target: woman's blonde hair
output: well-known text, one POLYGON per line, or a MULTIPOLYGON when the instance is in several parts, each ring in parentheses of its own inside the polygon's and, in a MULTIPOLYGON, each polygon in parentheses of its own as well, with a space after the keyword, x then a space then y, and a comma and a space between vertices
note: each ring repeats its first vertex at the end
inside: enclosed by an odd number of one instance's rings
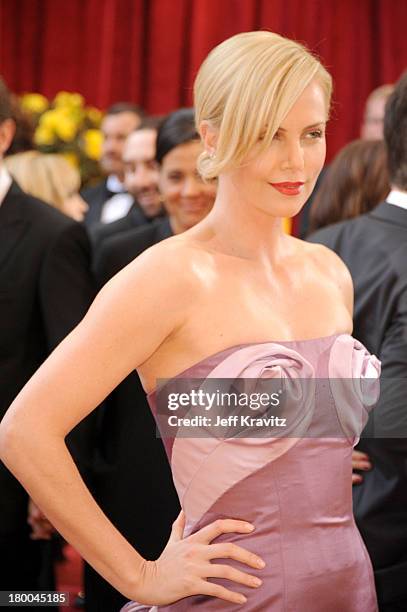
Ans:
POLYGON ((206 152, 202 154, 198 162, 199 170, 204 179, 213 179, 226 170, 240 165, 254 146, 261 139, 259 152, 270 146, 273 137, 288 112, 303 91, 314 78, 318 79, 324 92, 328 115, 332 86, 331 76, 318 60, 301 44, 267 31, 255 31, 238 34, 228 39, 213 49, 203 63, 197 75, 194 86, 194 97, 197 130, 203 121, 207 121, 218 133, 215 157, 206 152))
POLYGON ((36 151, 29 151, 5 157, 4 162, 8 170, 24 191, 34 196, 59 209, 63 209, 63 202, 74 193, 78 192, 80 187, 80 177, 79 173, 63 156, 56 154, 47 154, 36 151))

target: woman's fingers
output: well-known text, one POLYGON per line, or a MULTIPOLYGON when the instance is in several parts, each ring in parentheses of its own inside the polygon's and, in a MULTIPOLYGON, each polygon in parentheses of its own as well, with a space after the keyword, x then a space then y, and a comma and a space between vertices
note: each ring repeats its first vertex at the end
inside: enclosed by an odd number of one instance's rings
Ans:
POLYGON ((370 463, 363 461, 354 461, 356 462, 352 462, 352 468, 366 471, 370 470, 372 466, 371 465, 370 463))
POLYGON ((265 563, 259 556, 235 544, 229 543, 210 544, 207 548, 209 559, 214 559, 227 558, 235 560, 257 569, 261 569, 265 567, 265 563))
POLYGON ((352 469, 368 470, 372 468, 368 455, 359 451, 355 450, 352 453, 352 469))
POLYGON ((177 518, 172 525, 172 529, 168 543, 169 542, 174 542, 182 540, 185 526, 186 519, 185 514, 182 509, 177 518))
POLYGON ((261 586, 262 582, 260 578, 250 575, 237 569, 227 565, 215 564, 211 564, 210 573, 208 577, 213 578, 222 578, 254 588, 261 586))
POLYGON ((230 533, 234 532, 239 533, 251 533, 254 529, 253 525, 245 521, 230 519, 219 519, 204 527, 194 534, 189 537, 190 540, 204 544, 208 544, 223 533, 230 533))
MULTIPOLYGON (((186 596, 199 595, 206 595, 219 598, 237 604, 243 604, 247 601, 244 596, 207 580, 211 578, 223 578, 239 584, 255 588, 261 585, 261 580, 238 569, 225 564, 211 562, 212 559, 231 559, 258 570, 265 567, 264 561, 255 554, 235 544, 227 542, 211 544, 212 540, 225 533, 237 533, 248 534, 254 530, 254 526, 247 522, 233 519, 220 519, 203 528, 191 536, 183 537, 185 522, 185 515, 181 513, 173 525, 170 539, 160 558, 152 566, 154 570, 145 572, 146 576, 145 600, 147 601, 156 590, 163 579, 167 586, 168 596, 168 602, 176 601, 186 596), (184 584, 179 585, 179 576, 184 576, 184 584)), ((167 604, 167 595, 162 601, 167 604)))
POLYGON ((199 594, 215 597, 230 602, 238 604, 243 604, 247 602, 247 598, 243 595, 239 593, 234 592, 220 585, 208 582, 203 581, 202 586, 199 590, 199 594))
POLYGON ((354 473, 352 473, 352 485, 356 485, 361 483, 362 481, 363 483, 363 478, 360 474, 354 473))
MULTIPOLYGON (((360 470, 367 471, 371 469, 372 465, 370 462, 369 456, 367 454, 357 450, 353 450, 352 455, 352 470, 360 470)), ((352 485, 359 484, 363 482, 363 476, 353 471, 352 476, 352 485)))
MULTIPOLYGON (((220 519, 199 530, 199 531, 188 538, 188 540, 197 543, 209 544, 213 540, 223 533, 242 533, 246 534, 250 533, 254 530, 254 526, 247 522, 231 519, 220 519)), ((266 567, 264 561, 259 557, 253 553, 241 547, 231 543, 221 543, 209 545, 207 551, 208 559, 221 558, 230 558, 257 569, 266 567)))

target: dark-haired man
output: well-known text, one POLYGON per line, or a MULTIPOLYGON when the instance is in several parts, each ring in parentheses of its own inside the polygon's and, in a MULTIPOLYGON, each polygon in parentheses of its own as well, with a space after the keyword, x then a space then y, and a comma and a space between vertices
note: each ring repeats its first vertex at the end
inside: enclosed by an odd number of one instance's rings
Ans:
MULTIPOLYGON (((10 103, 10 95, 4 83, 0 78, 0 362, 0 418, 2 418, 17 394, 55 346, 69 333, 85 314, 93 296, 93 285, 90 273, 90 246, 85 229, 79 224, 52 207, 23 192, 6 171, 2 159, 12 140, 15 128, 10 103)), ((0 461, 0 554, 1 560, 0 591, 38 590, 50 587, 50 582, 42 580, 43 559, 49 543, 31 539, 27 517, 29 500, 26 491, 0 461)), ((41 525, 46 519, 36 511, 31 516, 35 537, 48 537, 41 525)), ((80 427, 73 436, 73 443, 80 442, 80 434, 86 432, 80 427)))
POLYGON ((125 102, 120 102, 108 108, 102 121, 101 128, 103 136, 101 163, 101 167, 107 178, 97 185, 83 190, 82 196, 89 206, 85 219, 85 223, 89 228, 96 223, 110 223, 127 215, 133 204, 133 197, 128 193, 124 184, 124 166, 122 158, 124 146, 128 136, 140 123, 144 114, 139 106, 125 102))
POLYGON ((354 459, 354 465, 368 471, 356 476, 360 484, 354 487, 354 510, 357 523, 372 560, 381 612, 406 612, 407 606, 407 340, 407 72, 397 84, 386 105, 384 124, 384 138, 387 150, 391 191, 385 202, 366 215, 321 229, 310 237, 310 241, 322 243, 336 251, 348 266, 352 275, 355 291, 354 336, 382 360, 382 392, 380 401, 370 418, 354 459))
POLYGON ((158 121, 152 118, 147 118, 128 136, 123 148, 124 184, 128 192, 134 199, 134 204, 126 216, 111 223, 99 223, 90 228, 90 234, 94 250, 97 251, 103 241, 108 237, 119 234, 127 230, 142 226, 165 214, 158 186, 159 171, 155 156, 158 121))

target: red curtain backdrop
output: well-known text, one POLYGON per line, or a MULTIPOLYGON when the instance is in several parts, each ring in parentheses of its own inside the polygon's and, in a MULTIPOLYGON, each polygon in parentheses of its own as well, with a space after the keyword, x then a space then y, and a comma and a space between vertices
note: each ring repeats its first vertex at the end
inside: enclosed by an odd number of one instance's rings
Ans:
POLYGON ((320 57, 333 75, 335 83, 334 104, 329 130, 328 159, 348 141, 358 136, 364 102, 370 91, 378 85, 396 81, 407 66, 407 0, 0 0, 0 72, 15 92, 36 91, 51 97, 61 89, 83 93, 88 103, 103 108, 115 101, 128 100, 140 103, 151 113, 162 114, 183 105, 190 105, 193 79, 202 60, 213 46, 235 33, 263 28, 271 30, 305 43, 320 57))

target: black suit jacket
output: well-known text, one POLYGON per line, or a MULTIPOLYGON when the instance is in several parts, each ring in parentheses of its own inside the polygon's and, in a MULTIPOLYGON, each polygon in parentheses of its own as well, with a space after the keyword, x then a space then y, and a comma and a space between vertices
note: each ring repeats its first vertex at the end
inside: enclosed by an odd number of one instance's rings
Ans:
MULTIPOLYGON (((179 512, 179 503, 162 441, 156 437, 156 426, 137 373, 133 372, 121 383, 105 401, 101 411, 100 426, 98 438, 98 458, 93 479, 93 494, 104 511, 130 543, 146 558, 155 559, 160 555, 168 539, 172 524, 179 512)), ((168 220, 164 219, 139 228, 126 231, 103 241, 96 256, 96 276, 100 287, 146 249, 172 234, 168 220)), ((86 570, 86 612, 97 612, 118 610, 127 600, 88 566, 86 570)))
POLYGON ((93 251, 96 251, 105 239, 123 232, 140 227, 153 221, 146 217, 143 211, 137 202, 134 203, 129 212, 126 216, 110 223, 98 223, 89 228, 89 234, 91 239, 93 251))
POLYGON ((366 215, 321 229, 309 237, 310 241, 324 244, 334 250, 347 265, 353 278, 355 293, 354 336, 382 360, 382 389, 380 402, 369 419, 364 435, 377 437, 362 438, 359 447, 371 457, 373 469, 363 474, 363 483, 353 488, 355 518, 366 544, 374 566, 379 602, 383 605, 399 600, 407 600, 407 384, 407 248, 407 210, 387 203, 383 203, 366 215))
MULTIPOLYGON (((94 291, 90 268, 90 246, 85 229, 79 224, 50 206, 22 192, 17 184, 13 183, 0 206, 0 419, 23 386, 51 351, 72 329, 84 315, 93 297, 94 291)), ((2 560, 9 573, 6 579, 2 571, 2 588, 10 588, 19 582, 13 582, 13 569, 14 557, 8 561, 7 555, 15 554, 18 574, 28 580, 29 567, 23 570, 24 561, 30 554, 24 547, 28 540, 27 517, 27 494, 2 463, 0 463, 0 544, 2 560)), ((71 452, 80 454, 81 432, 71 438, 71 452)), ((32 588, 32 583, 20 583, 20 588, 32 588)))
POLYGON ((86 188, 81 191, 81 196, 87 203, 89 207, 85 215, 84 222, 88 228, 99 222, 100 222, 103 205, 112 195, 107 188, 107 178, 96 185, 91 187, 86 188))
POLYGON ((90 246, 86 231, 81 225, 50 206, 24 193, 14 181, 0 207, 0 346, 2 366, 2 375, 0 379, 0 417, 21 388, 50 352, 84 316, 94 295, 94 284, 90 270, 90 246))
POLYGON ((81 191, 81 196, 88 203, 89 208, 85 215, 84 222, 85 226, 89 229, 100 223, 103 206, 107 200, 111 198, 115 194, 108 190, 107 185, 107 178, 96 185, 85 189, 81 191))
POLYGON ((148 248, 166 238, 171 236, 172 232, 168 218, 164 218, 155 221, 147 226, 137 227, 107 238, 100 243, 99 249, 95 250, 94 259, 94 269, 98 286, 102 286, 113 276, 132 261, 136 257, 148 248))

